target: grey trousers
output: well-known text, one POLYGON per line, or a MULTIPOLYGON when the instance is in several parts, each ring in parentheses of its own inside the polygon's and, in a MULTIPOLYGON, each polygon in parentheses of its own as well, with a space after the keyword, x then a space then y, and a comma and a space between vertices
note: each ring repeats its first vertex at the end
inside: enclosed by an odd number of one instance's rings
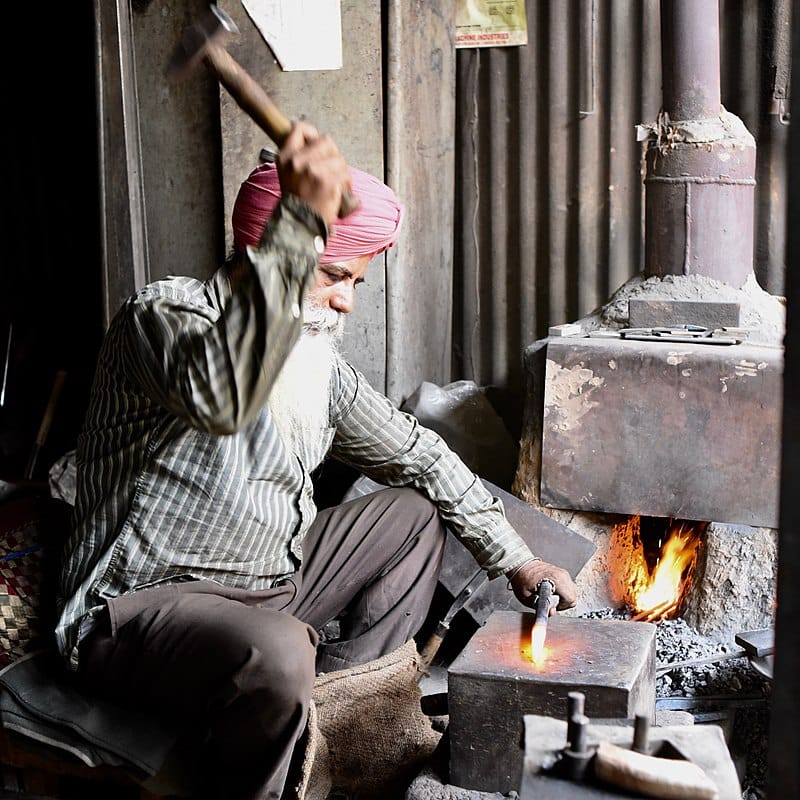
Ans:
POLYGON ((108 601, 108 617, 80 643, 79 677, 86 690, 172 721, 186 722, 184 745, 190 748, 202 773, 202 795, 222 800, 280 799, 301 750, 316 673, 341 669, 380 657, 410 640, 425 620, 435 588, 445 544, 445 530, 434 505, 413 489, 386 489, 320 512, 303 542, 304 563, 296 576, 263 593, 231 590, 206 580, 146 589, 108 601), (338 617, 340 633, 336 640, 319 642, 318 630, 338 617))

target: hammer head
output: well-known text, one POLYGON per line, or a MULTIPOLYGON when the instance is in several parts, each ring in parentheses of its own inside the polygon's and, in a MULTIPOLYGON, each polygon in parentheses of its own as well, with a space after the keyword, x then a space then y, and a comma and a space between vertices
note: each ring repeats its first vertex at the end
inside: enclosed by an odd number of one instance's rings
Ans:
POLYGON ((173 80, 180 80, 190 75, 205 58, 211 47, 225 47, 229 40, 239 33, 239 29, 227 13, 215 5, 210 5, 207 11, 192 24, 186 28, 174 52, 166 69, 166 75, 173 80))

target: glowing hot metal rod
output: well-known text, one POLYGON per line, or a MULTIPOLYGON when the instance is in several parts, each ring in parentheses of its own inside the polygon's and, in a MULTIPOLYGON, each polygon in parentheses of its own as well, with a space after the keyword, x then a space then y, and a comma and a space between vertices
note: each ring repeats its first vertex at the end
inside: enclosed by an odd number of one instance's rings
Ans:
POLYGON ((559 597, 555 592, 555 584, 550 579, 544 579, 537 585, 537 592, 536 611, 531 634, 531 655, 533 663, 542 663, 544 659, 544 649, 547 631, 548 618, 552 609, 558 605, 559 597))

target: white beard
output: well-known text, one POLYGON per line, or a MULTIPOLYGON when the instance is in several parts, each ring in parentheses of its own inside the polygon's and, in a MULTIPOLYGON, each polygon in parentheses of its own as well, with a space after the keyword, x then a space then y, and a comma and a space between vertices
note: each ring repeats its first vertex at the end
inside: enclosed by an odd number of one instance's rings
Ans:
MULTIPOLYGON (((329 308, 321 308, 307 301, 304 306, 304 322, 302 335, 287 358, 270 392, 269 406, 283 441, 292 452, 302 458, 307 454, 318 454, 321 459, 322 439, 329 425, 330 387, 332 372, 343 330, 344 315, 329 308)), ((308 469, 314 469, 318 464, 306 464, 308 469)))

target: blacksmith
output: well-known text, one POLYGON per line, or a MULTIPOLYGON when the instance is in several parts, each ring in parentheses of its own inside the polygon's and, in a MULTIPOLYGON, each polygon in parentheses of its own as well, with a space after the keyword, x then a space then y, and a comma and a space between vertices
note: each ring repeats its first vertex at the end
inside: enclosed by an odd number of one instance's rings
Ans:
POLYGON ((373 389, 337 350, 343 322, 371 259, 397 242, 404 208, 384 183, 347 165, 333 141, 302 121, 295 125, 274 164, 261 164, 241 186, 233 214, 235 253, 208 281, 173 276, 140 289, 119 311, 105 336, 77 456, 78 480, 74 522, 61 574, 57 642, 65 661, 88 691, 186 724, 186 737, 202 755, 209 798, 280 798, 304 735, 315 674, 358 665, 388 653, 412 639, 426 617, 442 559, 447 525, 492 578, 505 576, 520 602, 530 604, 541 578, 553 579, 563 609, 575 604, 576 588, 565 570, 537 559, 505 519, 502 506, 442 440, 373 389), (327 457, 338 459, 390 488, 320 512, 314 505, 311 472, 327 457), (362 204, 349 218, 337 219, 344 185, 362 204), (322 642, 317 632, 339 617, 340 638, 322 642))

